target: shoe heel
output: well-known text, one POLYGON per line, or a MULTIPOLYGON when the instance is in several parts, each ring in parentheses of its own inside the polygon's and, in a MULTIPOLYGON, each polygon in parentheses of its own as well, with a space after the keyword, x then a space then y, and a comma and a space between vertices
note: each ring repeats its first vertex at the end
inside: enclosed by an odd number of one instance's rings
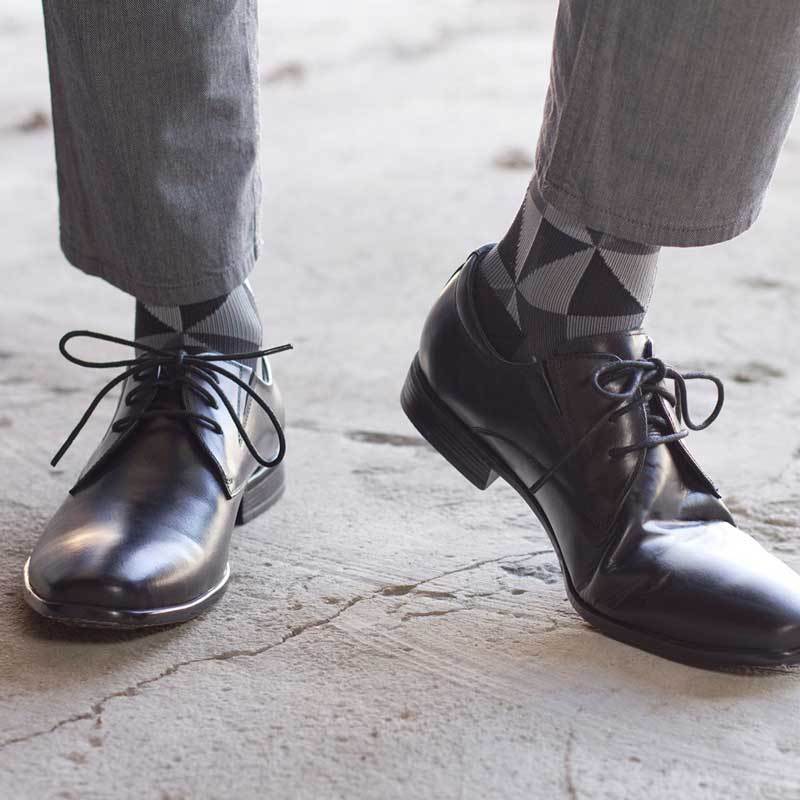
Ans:
POLYGON ((281 463, 272 469, 260 468, 252 475, 245 487, 236 520, 236 525, 244 525, 267 510, 281 497, 285 489, 285 465, 281 463))
POLYGON ((487 457, 482 443, 434 394, 419 364, 418 357, 415 357, 407 376, 401 395, 401 405, 408 418, 426 440, 464 476, 479 489, 484 490, 496 480, 498 476, 487 457))

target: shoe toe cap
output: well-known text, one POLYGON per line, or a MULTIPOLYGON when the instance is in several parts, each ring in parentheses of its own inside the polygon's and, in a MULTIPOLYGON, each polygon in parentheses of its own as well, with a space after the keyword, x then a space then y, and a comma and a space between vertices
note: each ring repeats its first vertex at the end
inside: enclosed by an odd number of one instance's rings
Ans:
POLYGON ((30 592, 46 604, 138 611, 177 605, 192 599, 202 589, 203 577, 197 571, 198 555, 196 543, 176 532, 163 532, 156 539, 126 535, 114 527, 95 524, 43 537, 32 553, 26 568, 26 582, 30 592))
POLYGON ((762 655, 765 663, 800 661, 800 575, 762 547, 750 536, 728 522, 651 524, 637 551, 623 563, 611 564, 600 591, 604 613, 623 623, 712 653, 716 651, 742 654, 743 660, 757 662, 762 655))

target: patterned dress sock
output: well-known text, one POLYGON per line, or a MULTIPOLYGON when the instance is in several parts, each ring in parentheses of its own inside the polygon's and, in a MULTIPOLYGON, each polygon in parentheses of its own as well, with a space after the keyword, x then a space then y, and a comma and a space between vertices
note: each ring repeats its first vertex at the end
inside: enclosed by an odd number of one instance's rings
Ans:
MULTIPOLYGON (((156 347, 183 347, 194 352, 211 351, 227 354, 257 350, 262 346, 262 326, 253 294, 247 281, 228 294, 202 302, 182 305, 148 305, 136 300, 135 337, 138 342, 156 347)), ((256 360, 243 362, 253 368, 256 360)))
POLYGON ((587 227, 549 206, 529 189, 524 202, 508 233, 483 259, 477 270, 476 297, 478 314, 489 340, 502 356, 513 361, 535 360, 550 354, 561 342, 589 335, 634 330, 641 326, 651 298, 656 275, 659 247, 620 239, 587 227))

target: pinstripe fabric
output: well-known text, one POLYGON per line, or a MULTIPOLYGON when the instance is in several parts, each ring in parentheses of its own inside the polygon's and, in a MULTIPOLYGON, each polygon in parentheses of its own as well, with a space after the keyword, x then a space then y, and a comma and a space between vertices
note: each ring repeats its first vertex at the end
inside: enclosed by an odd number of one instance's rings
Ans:
POLYGON ((628 240, 666 246, 697 246, 728 240, 748 228, 757 217, 797 104, 800 85, 800 4, 795 0, 660 0, 559 0, 548 90, 536 157, 536 183, 548 204, 587 225, 628 240))
POLYGON ((104 279, 146 303, 177 306, 218 297, 241 285, 255 264, 259 241, 260 200, 257 23, 257 0, 43 0, 50 69, 59 194, 62 249, 69 260, 81 270, 104 279))

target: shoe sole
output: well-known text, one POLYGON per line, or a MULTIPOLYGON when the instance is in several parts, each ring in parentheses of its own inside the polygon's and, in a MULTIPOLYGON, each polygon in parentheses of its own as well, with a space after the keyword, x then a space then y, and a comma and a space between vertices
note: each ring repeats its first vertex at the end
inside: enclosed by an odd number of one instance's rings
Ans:
POLYGON ((543 526, 560 563, 568 598, 577 613, 599 631, 616 640, 677 662, 708 668, 748 666, 765 667, 800 663, 800 651, 772 651, 721 649, 704 647, 663 637, 619 622, 594 609, 580 598, 572 583, 552 527, 541 507, 525 485, 490 447, 477 436, 436 394, 430 386, 421 368, 417 354, 411 365, 401 395, 401 405, 407 417, 429 444, 478 489, 485 490, 500 476, 519 493, 543 526))
MULTIPOLYGON (((105 607, 58 603, 40 597, 31 586, 29 578, 30 557, 23 567, 23 593, 26 603, 41 616, 72 626, 94 628, 134 629, 170 625, 188 621, 218 602, 227 589, 230 577, 230 563, 226 564, 224 575, 218 584, 202 595, 184 604, 150 609, 118 609, 105 607)), ((272 470, 260 468, 253 473, 244 490, 234 525, 243 525, 263 513, 278 501, 285 491, 285 467, 281 464, 272 470)))

